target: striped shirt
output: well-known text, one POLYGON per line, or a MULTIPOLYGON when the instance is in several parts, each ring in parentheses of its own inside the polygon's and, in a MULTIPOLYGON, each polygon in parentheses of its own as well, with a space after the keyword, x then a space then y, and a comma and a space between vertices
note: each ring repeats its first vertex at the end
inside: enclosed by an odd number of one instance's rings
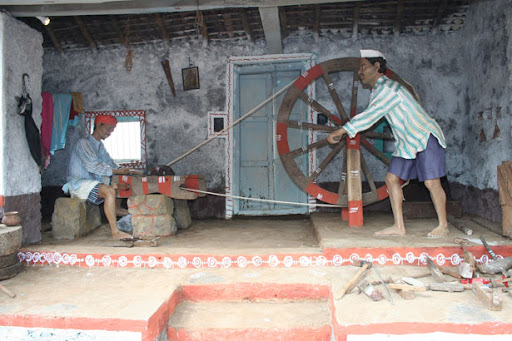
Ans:
POLYGON ((437 139, 442 147, 446 148, 445 138, 441 129, 437 122, 429 116, 419 103, 414 98, 407 89, 397 82, 392 80, 385 76, 381 76, 377 81, 371 93, 369 105, 367 109, 352 118, 350 122, 346 123, 343 127, 352 139, 357 133, 368 129, 383 117, 385 117, 391 127, 395 142, 395 150, 392 156, 401 157, 407 159, 415 159, 417 153, 426 149, 427 144, 430 134, 433 134, 437 139))
POLYGON ((88 135, 87 137, 79 139, 74 146, 72 151, 68 168, 68 175, 67 177, 68 183, 64 185, 63 189, 69 186, 76 191, 85 180, 94 180, 102 182, 102 177, 109 177, 113 175, 112 169, 118 169, 119 167, 110 156, 106 150, 102 142, 95 139, 92 135, 88 135))

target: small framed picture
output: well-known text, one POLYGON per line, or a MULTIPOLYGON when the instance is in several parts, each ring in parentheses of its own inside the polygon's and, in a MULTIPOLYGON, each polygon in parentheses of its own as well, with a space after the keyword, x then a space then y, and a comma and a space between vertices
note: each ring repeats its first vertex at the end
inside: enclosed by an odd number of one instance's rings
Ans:
POLYGON ((198 67, 188 67, 190 68, 186 68, 182 69, 182 73, 183 85, 184 90, 189 90, 198 89, 200 88, 198 67))

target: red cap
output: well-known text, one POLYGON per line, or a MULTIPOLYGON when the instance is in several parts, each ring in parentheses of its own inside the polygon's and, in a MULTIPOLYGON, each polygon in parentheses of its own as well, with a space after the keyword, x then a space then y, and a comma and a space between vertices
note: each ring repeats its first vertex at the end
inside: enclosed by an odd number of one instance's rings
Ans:
POLYGON ((95 117, 95 124, 100 123, 101 123, 107 124, 115 126, 117 125, 117 120, 115 116, 107 115, 100 115, 95 117))

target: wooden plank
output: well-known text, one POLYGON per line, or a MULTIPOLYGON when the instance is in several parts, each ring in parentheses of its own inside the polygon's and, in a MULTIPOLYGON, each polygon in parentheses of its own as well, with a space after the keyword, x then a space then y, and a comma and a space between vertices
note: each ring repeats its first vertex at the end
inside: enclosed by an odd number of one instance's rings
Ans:
POLYGON ((391 283, 387 284, 390 289, 402 290, 417 291, 427 291, 427 287, 425 286, 415 286, 407 284, 400 284, 394 283, 391 283))
POLYGON ((313 31, 315 38, 319 38, 320 19, 320 5, 316 4, 318 5, 314 5, 315 16, 314 18, 313 31))

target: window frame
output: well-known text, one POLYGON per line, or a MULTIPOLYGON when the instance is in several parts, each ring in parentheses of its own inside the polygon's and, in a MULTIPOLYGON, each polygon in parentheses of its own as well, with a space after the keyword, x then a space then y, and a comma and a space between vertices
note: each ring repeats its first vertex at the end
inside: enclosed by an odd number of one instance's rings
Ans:
POLYGON ((142 109, 136 110, 121 110, 99 111, 86 111, 85 114, 86 127, 88 132, 90 132, 92 127, 92 123, 94 118, 100 115, 109 115, 117 117, 137 117, 139 121, 140 125, 140 134, 141 154, 141 158, 139 161, 131 162, 119 163, 119 166, 128 168, 137 169, 146 169, 147 165, 146 133, 146 111, 142 109))

